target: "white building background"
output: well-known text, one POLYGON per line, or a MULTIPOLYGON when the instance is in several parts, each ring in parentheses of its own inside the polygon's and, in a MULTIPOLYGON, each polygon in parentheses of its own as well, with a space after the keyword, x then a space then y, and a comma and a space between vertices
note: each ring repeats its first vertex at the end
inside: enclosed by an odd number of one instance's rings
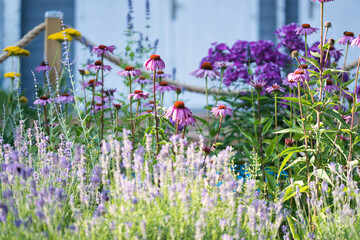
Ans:
MULTIPOLYGON (((145 26, 150 23, 151 27, 148 33, 151 40, 159 39, 159 47, 157 52, 166 61, 166 72, 171 74, 176 67, 176 79, 189 84, 203 86, 205 81, 189 76, 189 73, 197 68, 202 58, 206 56, 212 42, 224 42, 230 46, 238 39, 252 41, 263 39, 275 40, 273 32, 277 28, 289 22, 308 23, 319 28, 319 4, 306 0, 161 0, 149 0, 150 6, 150 20, 146 21, 146 0, 50 0, 0 0, 0 48, 13 45, 32 27, 43 21, 45 11, 59 9, 64 12, 64 22, 71 25, 96 44, 117 45, 117 53, 121 53, 125 46, 126 37, 124 33, 127 26, 127 16, 129 9, 129 1, 133 6, 134 29, 143 31, 146 36, 145 26)), ((360 8, 360 0, 337 0, 325 4, 325 21, 333 21, 333 27, 329 33, 330 38, 339 39, 344 31, 352 31, 356 34, 360 33, 360 28, 357 24, 360 18, 357 12, 360 8)), ((40 35, 37 44, 29 45, 30 50, 34 49, 31 57, 22 63, 25 69, 23 73, 23 86, 27 87, 30 95, 32 82, 30 70, 36 67, 42 60, 42 44, 44 36, 40 35)), ((187 92, 183 97, 193 109, 202 108, 206 102, 201 94, 187 92)), ((78 43, 74 52, 79 65, 86 62, 89 56, 88 52, 78 43)), ((115 73, 121 69, 115 67, 115 71, 106 80, 106 86, 121 88, 121 78, 115 73)), ((350 51, 349 61, 355 60, 360 53, 360 49, 350 51)), ((0 64, 0 74, 10 70, 11 63, 0 64)), ((176 97, 167 95, 168 106, 176 97)), ((0 84, 6 87, 6 80, 0 84)))

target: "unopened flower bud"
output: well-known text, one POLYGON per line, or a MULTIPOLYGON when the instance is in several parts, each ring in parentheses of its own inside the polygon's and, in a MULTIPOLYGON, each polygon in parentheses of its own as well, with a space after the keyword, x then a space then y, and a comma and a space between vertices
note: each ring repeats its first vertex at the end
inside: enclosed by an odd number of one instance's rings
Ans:
POLYGON ((296 58, 300 55, 299 54, 297 50, 294 50, 294 52, 293 50, 291 54, 292 58, 296 58))
POLYGON ((329 39, 327 43, 328 44, 331 46, 333 46, 335 44, 335 40, 333 39, 329 39))
POLYGON ((332 23, 329 21, 327 22, 325 22, 324 27, 327 28, 331 28, 332 27, 332 23))

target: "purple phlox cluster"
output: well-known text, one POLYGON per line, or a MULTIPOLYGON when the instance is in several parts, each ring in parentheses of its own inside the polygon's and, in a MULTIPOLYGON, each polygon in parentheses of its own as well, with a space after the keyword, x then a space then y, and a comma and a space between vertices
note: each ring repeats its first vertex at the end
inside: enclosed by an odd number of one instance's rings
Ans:
POLYGON ((102 55, 102 54, 107 55, 109 55, 109 53, 113 54, 114 49, 115 51, 115 46, 113 45, 108 46, 104 45, 100 45, 97 47, 93 47, 92 50, 93 53, 97 54, 98 57, 102 55))
POLYGON ((281 84, 281 80, 282 80, 280 68, 276 64, 269 62, 271 63, 266 63, 263 65, 257 67, 255 71, 255 75, 259 81, 260 79, 268 84, 265 85, 270 86, 274 83, 276 83, 281 84))
POLYGON ((295 32, 296 29, 300 27, 297 23, 290 23, 292 24, 285 25, 282 27, 276 30, 275 33, 279 40, 279 44, 278 42, 277 48, 284 47, 290 52, 294 51, 295 50, 301 50, 305 49, 305 43, 302 37, 295 32))

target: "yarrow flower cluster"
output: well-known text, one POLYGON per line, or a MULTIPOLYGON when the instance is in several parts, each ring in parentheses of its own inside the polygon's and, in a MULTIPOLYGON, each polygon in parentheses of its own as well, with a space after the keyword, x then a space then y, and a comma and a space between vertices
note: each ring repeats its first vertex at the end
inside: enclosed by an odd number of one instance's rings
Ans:
POLYGON ((11 46, 4 48, 3 51, 8 52, 8 56, 30 56, 30 52, 28 50, 21 48, 17 46, 11 46))

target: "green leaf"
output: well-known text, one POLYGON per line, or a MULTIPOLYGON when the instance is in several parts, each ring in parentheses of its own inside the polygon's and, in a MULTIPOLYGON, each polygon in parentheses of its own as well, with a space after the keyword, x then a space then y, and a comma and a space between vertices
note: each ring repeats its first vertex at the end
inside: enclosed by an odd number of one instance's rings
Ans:
POLYGON ((299 127, 294 127, 296 128, 292 128, 284 129, 276 132, 274 132, 279 134, 290 133, 294 133, 303 134, 303 130, 299 127))
POLYGON ((244 136, 248 139, 251 144, 256 145, 257 145, 252 136, 248 134, 244 131, 238 126, 238 128, 244 136))
POLYGON ((278 172, 277 181, 278 181, 282 171, 286 164, 295 152, 300 152, 300 150, 295 150, 297 151, 293 151, 288 154, 283 161, 280 167, 278 172))
POLYGON ((294 240, 300 240, 300 238, 298 234, 296 233, 296 229, 295 229, 293 221, 291 216, 288 216, 287 219, 290 230, 291 233, 294 240))
POLYGON ((316 176, 324 180, 329 183, 329 184, 333 186, 333 184, 326 172, 325 170, 321 169, 317 169, 312 175, 316 176))
POLYGON ((265 174, 267 181, 268 179, 268 184, 273 191, 275 191, 276 187, 276 182, 274 176, 273 176, 270 174, 266 172, 265 174))
POLYGON ((278 139, 274 138, 271 142, 269 146, 267 148, 265 152, 268 157, 270 157, 273 152, 274 152, 276 141, 278 139))
POLYGON ((208 124, 207 120, 204 119, 196 116, 194 114, 195 119, 199 120, 201 122, 206 125, 208 124))
POLYGON ((262 135, 265 135, 268 131, 272 125, 273 121, 273 118, 271 118, 264 127, 262 133, 262 135))
POLYGON ((321 57, 319 53, 311 51, 310 50, 310 54, 315 57, 318 58, 320 58, 321 57))
MULTIPOLYGON (((281 99, 289 101, 296 103, 300 102, 299 101, 298 98, 294 97, 278 97, 281 99)), ((301 99, 301 103, 304 105, 311 107, 312 105, 310 102, 304 99, 301 99)))

